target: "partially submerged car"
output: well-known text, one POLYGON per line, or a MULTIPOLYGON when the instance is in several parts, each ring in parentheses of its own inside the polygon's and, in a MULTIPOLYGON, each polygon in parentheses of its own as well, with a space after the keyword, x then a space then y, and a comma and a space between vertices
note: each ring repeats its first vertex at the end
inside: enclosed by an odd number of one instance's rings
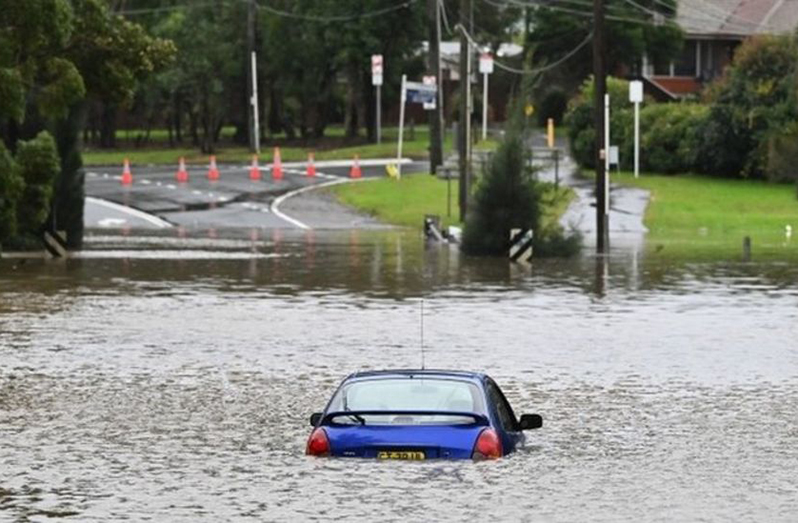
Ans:
POLYGON ((517 419, 512 408, 499 387, 488 375, 478 373, 442 370, 386 370, 356 373, 345 378, 322 413, 313 413, 309 421, 314 428, 307 442, 306 453, 313 456, 355 457, 385 459, 421 460, 432 459, 492 459, 509 454, 524 443, 524 430, 542 427, 542 417, 536 414, 526 414, 517 419))

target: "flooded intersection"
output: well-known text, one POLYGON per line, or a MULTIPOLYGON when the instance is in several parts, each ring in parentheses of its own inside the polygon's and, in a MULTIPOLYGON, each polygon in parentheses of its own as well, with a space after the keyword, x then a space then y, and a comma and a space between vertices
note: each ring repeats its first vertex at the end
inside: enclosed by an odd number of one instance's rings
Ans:
POLYGON ((0 520, 33 521, 68 515, 80 520, 290 520, 343 518, 349 520, 461 520, 489 513, 500 520, 570 521, 749 520, 790 521, 798 509, 798 424, 798 266, 784 262, 690 261, 619 249, 606 262, 588 255, 575 261, 538 261, 527 271, 503 262, 464 258, 454 250, 427 249, 414 233, 395 231, 292 233, 276 231, 261 237, 94 236, 86 256, 59 263, 0 261, 0 520), (390 463, 313 460, 303 456, 310 412, 320 411, 342 377, 363 368, 417 367, 420 363, 419 298, 424 298, 426 366, 487 371, 501 384, 517 412, 539 412, 545 427, 529 434, 526 450, 495 463, 390 463))

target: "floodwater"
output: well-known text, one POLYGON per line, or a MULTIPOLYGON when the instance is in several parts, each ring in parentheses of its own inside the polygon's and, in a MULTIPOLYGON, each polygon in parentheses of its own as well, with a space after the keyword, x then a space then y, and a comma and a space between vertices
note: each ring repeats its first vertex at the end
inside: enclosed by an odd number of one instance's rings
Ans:
POLYGON ((351 521, 412 521, 488 519, 506 521, 795 521, 798 510, 798 266, 787 262, 691 261, 619 248, 607 261, 588 255, 573 261, 537 261, 531 269, 512 267, 502 260, 467 259, 445 248, 425 248, 416 234, 396 231, 298 234, 277 231, 216 238, 120 235, 94 236, 84 257, 63 262, 0 259, 0 521, 41 521, 70 516, 74 521, 142 520, 165 521, 290 521, 340 519, 351 521), (423 296, 426 367, 473 369, 488 372, 500 383, 517 412, 538 412, 544 417, 544 429, 530 432, 526 449, 498 462, 384 462, 311 459, 303 455, 310 413, 321 409, 339 381, 352 370, 420 366, 420 300, 423 296))

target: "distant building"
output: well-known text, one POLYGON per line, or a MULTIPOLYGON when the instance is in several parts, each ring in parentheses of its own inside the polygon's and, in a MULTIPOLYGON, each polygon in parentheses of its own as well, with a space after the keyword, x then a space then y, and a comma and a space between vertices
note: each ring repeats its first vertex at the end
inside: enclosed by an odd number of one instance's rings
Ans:
POLYGON ((646 91, 660 99, 677 99, 697 94, 705 84, 722 75, 725 69, 730 63, 735 49, 748 37, 764 34, 789 34, 798 27, 798 0, 678 0, 676 21, 685 33, 684 49, 680 58, 666 63, 654 63, 643 57, 642 75, 646 85, 646 91))

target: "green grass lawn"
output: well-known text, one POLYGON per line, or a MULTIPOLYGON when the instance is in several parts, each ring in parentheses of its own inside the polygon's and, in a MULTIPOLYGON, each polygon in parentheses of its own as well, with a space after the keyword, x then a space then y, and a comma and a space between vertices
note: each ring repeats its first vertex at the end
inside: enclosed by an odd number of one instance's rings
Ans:
MULTIPOLYGON (((340 134, 336 134, 335 129, 331 130, 327 140, 323 139, 313 146, 304 147, 294 146, 280 146, 282 161, 306 161, 309 152, 313 151, 317 161, 353 159, 356 154, 361 158, 380 158, 397 156, 398 128, 388 128, 383 130, 382 143, 347 145, 340 134)), ((187 147, 170 148, 161 145, 140 148, 124 147, 108 150, 84 150, 83 155, 84 165, 120 165, 126 157, 134 164, 176 164, 181 156, 190 164, 208 164, 209 156, 200 152, 197 148, 187 147)), ((413 133, 405 129, 402 156, 413 158, 428 158, 429 136, 426 126, 417 126, 413 133)), ((217 161, 224 163, 246 163, 252 159, 247 147, 221 145, 216 153, 217 161)), ((272 161, 273 145, 264 143, 261 149, 261 162, 268 163, 272 161)), ((493 149, 497 146, 495 140, 489 139, 478 144, 478 148, 493 149)), ((447 134, 444 141, 444 150, 446 154, 452 150, 452 137, 447 134)), ((280 144, 281 140, 273 143, 280 144)))
POLYGON ((629 173, 611 174, 612 181, 644 188, 651 191, 651 201, 645 214, 645 223, 649 230, 648 243, 658 249, 726 250, 739 254, 744 236, 751 237, 755 253, 765 251, 771 253, 798 251, 798 202, 795 185, 775 184, 753 180, 733 180, 694 175, 669 176, 643 173, 637 180, 629 173), (785 240, 785 229, 787 225, 791 226, 795 236, 789 243, 785 240))
MULTIPOLYGON (((328 189, 343 203, 374 216, 387 223, 421 229, 423 225, 423 219, 426 214, 440 215, 444 227, 451 225, 460 225, 458 198, 459 185, 457 180, 451 180, 451 216, 449 215, 447 205, 447 181, 427 174, 406 175, 400 180, 387 178, 365 183, 343 184, 328 189)), ((574 196, 573 190, 563 187, 557 190, 553 185, 547 185, 544 197, 544 223, 558 220, 574 196)))

